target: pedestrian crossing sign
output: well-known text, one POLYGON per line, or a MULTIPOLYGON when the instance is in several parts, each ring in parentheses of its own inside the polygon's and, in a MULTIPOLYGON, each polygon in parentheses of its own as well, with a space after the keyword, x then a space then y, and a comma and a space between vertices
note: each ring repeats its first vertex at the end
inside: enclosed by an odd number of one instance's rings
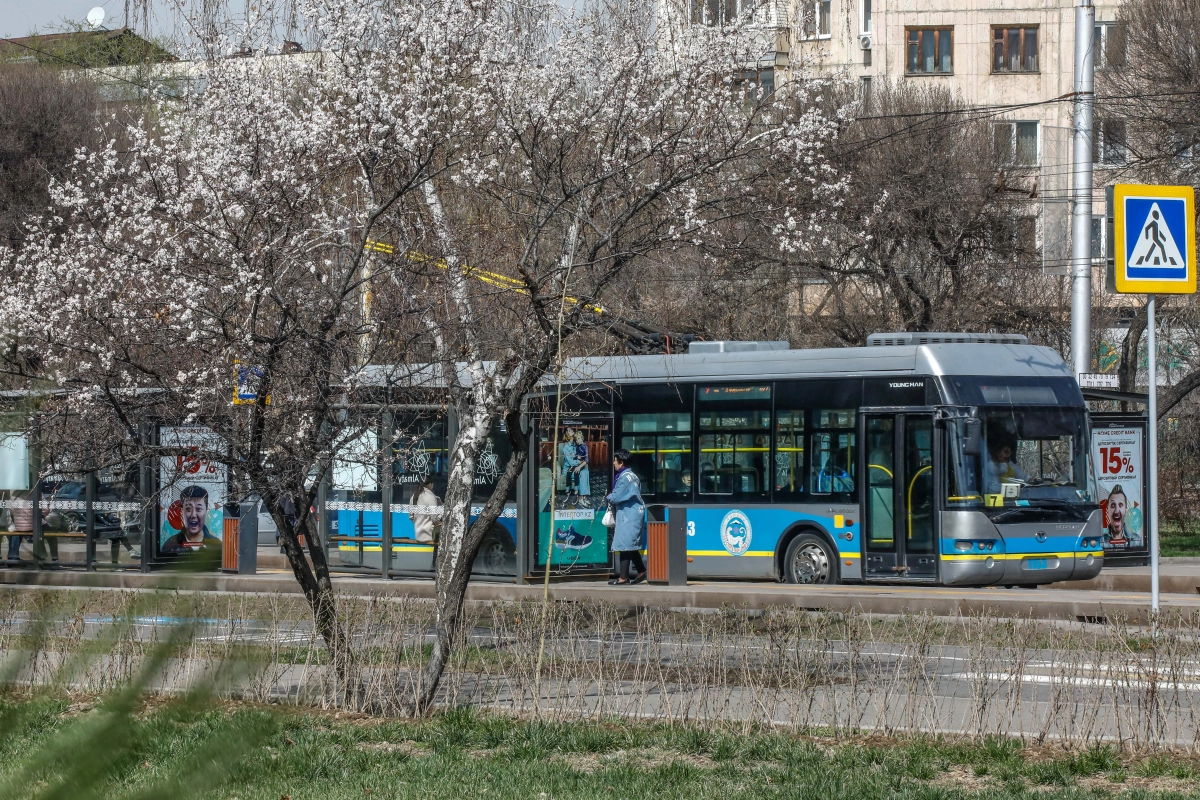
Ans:
POLYGON ((1190 186, 1162 186, 1119 184, 1112 188, 1110 212, 1113 224, 1112 258, 1109 262, 1107 286, 1110 291, 1120 293, 1191 294, 1197 290, 1194 191, 1190 186))

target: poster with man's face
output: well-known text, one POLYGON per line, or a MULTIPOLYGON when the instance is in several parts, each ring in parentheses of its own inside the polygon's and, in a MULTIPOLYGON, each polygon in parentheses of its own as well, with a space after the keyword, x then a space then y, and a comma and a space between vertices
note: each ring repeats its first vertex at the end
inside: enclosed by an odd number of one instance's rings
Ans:
POLYGON ((1092 454, 1099 501, 1103 514, 1105 550, 1114 552, 1140 549, 1145 546, 1144 515, 1144 471, 1142 457, 1143 427, 1124 427, 1096 427, 1092 433, 1092 454))
POLYGON ((160 458, 160 514, 159 553, 176 554, 211 548, 220 548, 223 531, 224 505, 227 493, 227 467, 222 463, 212 460, 209 455, 223 451, 221 440, 210 429, 203 427, 165 427, 160 430, 160 445, 177 449, 176 454, 160 458))

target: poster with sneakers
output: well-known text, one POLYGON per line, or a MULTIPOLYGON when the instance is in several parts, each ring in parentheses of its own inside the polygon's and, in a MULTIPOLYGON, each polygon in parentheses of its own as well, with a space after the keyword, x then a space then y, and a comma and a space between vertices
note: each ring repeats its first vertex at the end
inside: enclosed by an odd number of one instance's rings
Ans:
POLYGON ((608 545, 609 529, 603 526, 604 499, 611 476, 611 421, 607 418, 592 419, 577 414, 567 419, 561 419, 556 429, 551 418, 539 427, 539 544, 537 550, 537 564, 545 565, 548 553, 553 566, 608 564, 608 545), (550 542, 545 539, 547 532, 552 538, 550 542))

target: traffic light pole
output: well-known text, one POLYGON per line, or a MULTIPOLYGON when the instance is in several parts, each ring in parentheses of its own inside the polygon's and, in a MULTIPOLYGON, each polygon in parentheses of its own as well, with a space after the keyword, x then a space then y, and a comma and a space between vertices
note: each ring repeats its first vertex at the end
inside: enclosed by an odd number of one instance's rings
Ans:
POLYGON ((1091 324, 1092 258, 1091 247, 1093 173, 1092 155, 1094 86, 1094 61, 1093 42, 1095 23, 1095 10, 1091 0, 1075 0, 1075 45, 1072 178, 1073 203, 1071 263, 1071 348, 1075 375, 1091 372, 1091 324))

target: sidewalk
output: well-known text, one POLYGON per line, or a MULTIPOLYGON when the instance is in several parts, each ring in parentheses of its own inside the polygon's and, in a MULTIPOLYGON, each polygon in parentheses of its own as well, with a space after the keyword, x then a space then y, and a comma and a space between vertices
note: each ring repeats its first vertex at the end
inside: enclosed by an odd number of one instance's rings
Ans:
MULTIPOLYGON (((1105 567, 1098 577, 1085 581, 1076 581, 1053 584, 1048 588, 1150 593, 1150 566, 1137 567, 1105 567)), ((1200 594, 1200 559, 1190 558, 1163 558, 1160 568, 1160 591, 1165 593, 1200 594)))
MULTIPOLYGON (((1149 598, 1146 593, 1105 590, 1034 590, 991 588, 972 589, 894 586, 797 586, 774 583, 725 582, 715 583, 696 582, 684 587, 641 585, 634 587, 611 587, 604 583, 576 581, 551 584, 550 594, 555 600, 588 603, 603 601, 625 607, 661 607, 683 609, 718 609, 726 606, 759 609, 775 606, 795 606, 813 610, 858 611, 877 614, 928 613, 937 615, 976 614, 1095 622, 1111 617, 1121 617, 1137 624, 1148 620, 1149 598)), ((265 570, 258 575, 142 573, 132 571, 87 573, 73 570, 41 571, 29 569, 0 569, 0 584, 16 587, 48 587, 253 593, 299 593, 291 571, 265 570)), ((335 576, 336 591, 347 596, 401 596, 433 598, 432 580, 392 580, 354 575, 335 576)), ((541 585, 471 582, 467 594, 468 602, 537 602, 543 594, 541 585)), ((1200 613, 1200 594, 1163 593, 1162 608, 1189 615, 1200 613)))

